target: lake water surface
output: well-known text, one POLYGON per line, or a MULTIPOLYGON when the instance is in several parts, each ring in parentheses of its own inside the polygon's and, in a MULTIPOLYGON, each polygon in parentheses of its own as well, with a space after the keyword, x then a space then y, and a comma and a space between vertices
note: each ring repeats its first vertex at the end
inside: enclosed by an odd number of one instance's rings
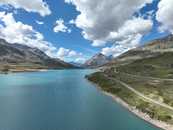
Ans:
POLYGON ((118 104, 109 97, 100 92, 99 90, 85 79, 84 76, 92 72, 91 70, 59 70, 55 71, 42 72, 22 73, 4 75, 0 75, 0 130, 160 130, 137 117, 118 104))

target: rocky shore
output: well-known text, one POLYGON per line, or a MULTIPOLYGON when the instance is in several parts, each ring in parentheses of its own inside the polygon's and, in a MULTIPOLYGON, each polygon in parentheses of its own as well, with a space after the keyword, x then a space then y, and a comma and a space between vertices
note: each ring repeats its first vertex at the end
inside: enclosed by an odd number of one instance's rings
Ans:
POLYGON ((148 122, 155 126, 164 130, 173 130, 173 125, 168 124, 162 121, 157 120, 150 118, 150 116, 145 113, 142 112, 137 109, 136 108, 129 105, 121 99, 118 97, 110 93, 104 91, 103 93, 108 96, 112 97, 112 99, 116 101, 116 102, 120 104, 131 112, 135 114, 135 115, 148 122))

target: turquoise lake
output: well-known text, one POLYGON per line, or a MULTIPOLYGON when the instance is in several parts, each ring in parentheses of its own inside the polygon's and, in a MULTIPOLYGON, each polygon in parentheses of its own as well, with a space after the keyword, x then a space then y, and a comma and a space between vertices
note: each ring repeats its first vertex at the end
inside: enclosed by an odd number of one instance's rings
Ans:
POLYGON ((134 115, 127 110, 119 104, 115 102, 112 98, 105 95, 93 85, 84 78, 85 75, 91 73, 93 70, 51 70, 53 71, 42 72, 20 73, 3 75, 2 73, 0 76, 0 130, 159 130, 159 129, 144 121, 134 115))

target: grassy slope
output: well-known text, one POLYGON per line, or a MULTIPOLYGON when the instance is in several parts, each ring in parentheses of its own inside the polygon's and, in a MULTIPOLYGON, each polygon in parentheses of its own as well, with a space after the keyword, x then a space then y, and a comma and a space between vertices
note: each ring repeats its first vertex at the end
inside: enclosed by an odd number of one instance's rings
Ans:
POLYGON ((160 79, 155 80, 148 78, 142 78, 144 77, 169 78, 169 79, 173 78, 173 52, 168 52, 161 54, 156 57, 137 60, 131 63, 123 65, 114 64, 110 66, 103 72, 98 72, 89 76, 88 79, 93 82, 98 84, 103 90, 111 93, 116 95, 132 106, 134 106, 144 112, 149 114, 151 118, 152 118, 164 121, 173 124, 173 112, 164 108, 151 103, 147 102, 143 100, 132 92, 131 92, 124 87, 120 84, 113 81, 104 76, 104 74, 122 81, 125 83, 130 85, 137 90, 147 96, 153 99, 167 104, 171 106, 173 106, 173 81, 169 81, 159 80, 160 79), (129 74, 136 75, 135 77, 128 75, 129 74))
POLYGON ((132 63, 131 63, 127 65, 117 67, 117 70, 120 72, 124 72, 137 75, 148 76, 162 78, 173 78, 173 52, 169 52, 161 54, 156 57, 149 58, 137 60, 132 63))
POLYGON ((148 114, 151 118, 167 122, 171 124, 173 124, 173 118, 170 116, 173 115, 173 112, 169 110, 154 104, 147 102, 142 99, 137 95, 130 91, 126 88, 120 84, 114 81, 112 81, 103 75, 106 73, 102 72, 97 72, 87 77, 88 79, 89 80, 97 84, 105 91, 113 94, 119 97, 127 103, 132 106, 135 107, 143 112, 148 114))

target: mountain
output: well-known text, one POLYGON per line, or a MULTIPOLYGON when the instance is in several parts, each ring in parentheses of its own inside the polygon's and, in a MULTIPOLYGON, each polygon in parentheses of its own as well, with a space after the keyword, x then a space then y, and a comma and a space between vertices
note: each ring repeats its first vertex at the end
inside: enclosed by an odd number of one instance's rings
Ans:
POLYGON ((100 53, 99 53, 95 55, 90 59, 88 60, 84 63, 83 67, 91 68, 95 68, 103 65, 107 63, 111 60, 111 57, 108 57, 100 53))
POLYGON ((139 111, 145 113, 149 117, 155 120, 162 121, 167 123, 173 125, 173 115, 172 111, 168 110, 167 106, 173 108, 173 35, 169 35, 169 36, 155 40, 149 43, 131 50, 121 55, 105 65, 100 71, 87 76, 85 77, 102 88, 102 90, 112 94, 122 99, 122 101, 129 105, 132 109, 135 108, 139 111))
POLYGON ((121 73, 125 73, 135 75, 145 76, 148 77, 152 77, 172 79, 173 77, 173 35, 170 35, 159 39, 157 39, 149 43, 131 50, 130 50, 116 58, 111 61, 103 66, 103 70, 108 71, 111 73, 111 71, 115 70, 115 72, 121 73), (112 68, 114 70, 109 70, 112 68))
POLYGON ((11 44, 2 39, 0 39, 0 69, 1 71, 4 67, 6 68, 8 67, 9 69, 18 71, 22 70, 43 69, 58 69, 69 68, 73 68, 74 66, 70 64, 64 62, 59 59, 55 59, 50 57, 40 50, 36 48, 32 48, 24 45, 16 44, 11 44))
POLYGON ((132 62, 138 60, 146 58, 149 58, 156 57, 165 53, 173 53, 173 35, 170 35, 159 39, 157 39, 149 43, 144 45, 131 50, 130 50, 114 59, 106 65, 109 66, 107 65, 123 64, 127 64, 132 62))
POLYGON ((71 61, 73 62, 70 62, 68 63, 78 68, 82 68, 82 64, 75 62, 71 61))

